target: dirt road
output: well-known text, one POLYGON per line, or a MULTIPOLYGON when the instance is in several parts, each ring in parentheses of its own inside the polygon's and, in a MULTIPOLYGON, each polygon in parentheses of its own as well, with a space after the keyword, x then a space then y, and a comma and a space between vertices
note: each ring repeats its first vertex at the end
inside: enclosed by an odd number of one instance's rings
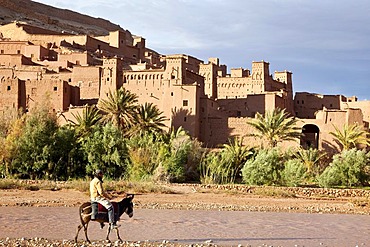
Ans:
MULTIPOLYGON (((122 238, 127 241, 140 241, 163 242, 164 240, 183 244, 200 243, 211 243, 223 246, 236 246, 240 244, 244 246, 337 246, 370 246, 370 215, 320 214, 292 213, 258 212, 234 211, 175 210, 154 209, 137 209, 133 218, 122 217, 120 232, 122 238)), ((74 238, 78 221, 78 209, 74 207, 2 207, 0 217, 0 238, 32 238, 36 237, 63 240, 70 240, 74 238)), ((106 230, 100 230, 97 223, 92 222, 89 229, 89 235, 92 240, 105 239, 106 230)), ((115 240, 118 239, 113 232, 110 239, 115 240)), ((82 231, 78 239, 83 240, 84 236, 82 231)))

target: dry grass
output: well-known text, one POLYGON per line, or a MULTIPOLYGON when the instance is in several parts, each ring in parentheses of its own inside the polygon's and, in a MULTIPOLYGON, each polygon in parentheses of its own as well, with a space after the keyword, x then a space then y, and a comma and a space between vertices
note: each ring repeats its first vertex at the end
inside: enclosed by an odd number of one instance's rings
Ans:
MULTIPOLYGON (((28 180, 6 179, 0 179, 0 189, 6 190, 9 189, 33 190, 31 191, 40 190, 51 190, 70 189, 74 189, 83 192, 88 193, 90 180, 84 179, 75 180, 67 181, 62 181, 36 180, 28 180)), ((133 182, 120 180, 116 181, 108 180, 104 181, 104 185, 107 191, 118 194, 127 193, 164 193, 168 194, 175 193, 174 191, 164 185, 158 184, 151 182, 133 182)))
POLYGON ((282 189, 278 187, 255 187, 252 193, 256 195, 266 196, 270 197, 289 198, 293 198, 297 196, 292 192, 282 189))

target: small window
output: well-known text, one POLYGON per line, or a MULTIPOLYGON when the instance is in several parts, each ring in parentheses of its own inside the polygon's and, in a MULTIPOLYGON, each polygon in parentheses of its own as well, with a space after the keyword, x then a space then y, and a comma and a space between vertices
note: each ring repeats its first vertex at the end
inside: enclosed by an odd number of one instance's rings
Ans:
POLYGON ((297 100, 297 104, 299 104, 299 100, 297 100))
POLYGON ((76 60, 76 65, 80 65, 80 61, 78 60, 76 60))
POLYGON ((71 82, 72 81, 70 77, 68 80, 68 82, 71 82))
POLYGON ((302 104, 304 104, 304 100, 302 100, 302 104))
POLYGON ((184 122, 186 122, 187 121, 187 117, 184 117, 184 122))
POLYGON ((188 106, 188 100, 183 100, 183 106, 188 106))
POLYGON ((330 107, 333 107, 332 103, 331 105, 330 103, 330 107))
POLYGON ((1 54, 4 54, 4 50, 1 50, 1 54))
POLYGON ((21 54, 21 51, 19 50, 17 50, 17 54, 21 54))
POLYGON ((10 91, 11 90, 11 86, 7 86, 7 91, 10 91))
POLYGON ((55 91, 57 91, 57 87, 55 85, 54 90, 55 91))
POLYGON ((171 96, 173 96, 173 92, 171 92, 171 96))

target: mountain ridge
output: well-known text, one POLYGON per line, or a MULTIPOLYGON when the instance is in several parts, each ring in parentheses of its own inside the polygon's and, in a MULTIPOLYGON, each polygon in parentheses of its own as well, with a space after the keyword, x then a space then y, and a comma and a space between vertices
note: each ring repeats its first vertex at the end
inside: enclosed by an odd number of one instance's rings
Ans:
POLYGON ((0 0, 0 25, 11 23, 16 21, 59 32, 65 32, 77 34, 84 34, 94 36, 98 36, 107 35, 110 31, 125 30, 118 25, 113 23, 106 19, 93 17, 70 10, 66 9, 63 9, 40 3, 29 0, 0 0))

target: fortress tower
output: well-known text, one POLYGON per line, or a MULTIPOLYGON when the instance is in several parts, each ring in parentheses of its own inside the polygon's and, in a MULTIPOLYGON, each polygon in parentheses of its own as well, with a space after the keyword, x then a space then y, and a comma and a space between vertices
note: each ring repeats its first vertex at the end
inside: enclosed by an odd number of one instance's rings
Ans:
POLYGON ((123 64, 122 59, 116 58, 107 58, 103 60, 103 63, 101 72, 100 95, 100 99, 102 98, 106 98, 109 92, 109 91, 113 92, 120 88, 123 84, 123 75, 122 68, 123 64))

